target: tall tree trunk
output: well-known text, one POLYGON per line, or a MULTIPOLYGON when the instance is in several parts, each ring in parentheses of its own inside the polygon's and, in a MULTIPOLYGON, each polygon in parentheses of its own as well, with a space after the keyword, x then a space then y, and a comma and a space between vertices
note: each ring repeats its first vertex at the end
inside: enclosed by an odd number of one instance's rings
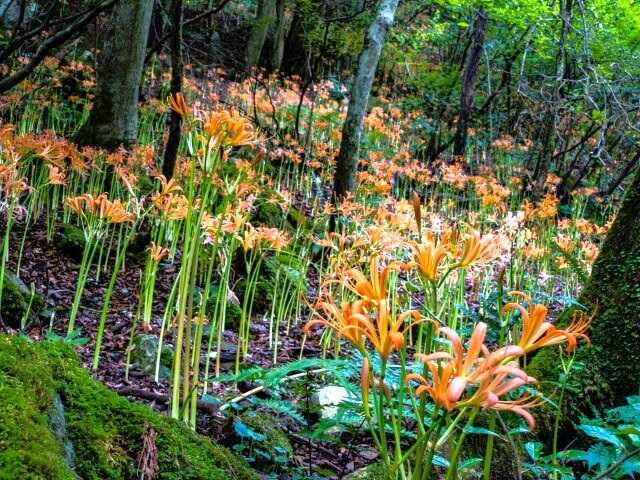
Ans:
MULTIPOLYGON (((170 13, 172 33, 171 38, 171 60, 172 64, 171 81, 171 95, 175 96, 182 91, 182 81, 184 73, 184 65, 182 53, 182 24, 183 0, 172 0, 170 13)), ((181 137, 182 119, 179 113, 171 109, 170 118, 169 133, 165 150, 162 171, 166 178, 170 179, 173 175, 179 146, 181 137)))
POLYGON ((269 58, 269 68, 273 71, 277 71, 280 69, 283 59, 285 42, 287 34, 286 8, 286 4, 285 0, 276 0, 276 21, 274 31, 273 39, 270 45, 269 58))
POLYGON ((336 166, 334 181, 334 198, 339 198, 354 190, 356 186, 356 174, 358 162, 358 154, 363 126, 363 122, 374 77, 386 36, 393 23, 399 0, 382 0, 379 6, 374 19, 365 38, 363 49, 360 56, 345 122, 342 132, 342 139, 336 166))
POLYGON ((462 88, 461 103, 454 144, 454 156, 463 156, 466 151, 467 133, 472 109, 475 77, 477 72, 481 57, 483 45, 486 35, 486 30, 488 19, 488 15, 483 9, 479 9, 474 29, 471 50, 465 69, 462 80, 462 88))
POLYGON ((283 50, 283 56, 281 64, 284 73, 290 76, 295 74, 300 75, 304 80, 310 76, 307 66, 310 61, 310 54, 305 36, 305 29, 304 25, 306 16, 313 12, 313 15, 319 15, 321 4, 320 0, 311 0, 308 2, 298 0, 295 5, 292 21, 285 42, 283 50))
POLYGON ((111 149, 117 148, 120 144, 129 145, 136 143, 138 130, 138 97, 142 74, 147 40, 154 2, 149 0, 119 1, 113 9, 110 19, 110 27, 98 66, 95 99, 88 122, 78 135, 77 140, 81 143, 111 149))
MULTIPOLYGON (((592 415, 594 409, 601 411, 612 406, 625 404, 625 397, 638 394, 640 380, 640 281, 640 170, 638 170, 625 196, 620 210, 607 235, 591 274, 578 301, 595 313, 589 332, 591 347, 578 349, 577 360, 583 362, 584 368, 571 374, 570 383, 581 386, 578 390, 564 393, 568 396, 564 408, 565 415, 575 420, 580 414, 592 415)), ((534 357, 527 371, 536 378, 553 382, 561 372, 558 350, 547 348, 534 357)), ((571 309, 564 313, 558 323, 563 327, 570 320, 571 309)))
POLYGON ((276 19, 276 0, 259 0, 256 14, 247 45, 247 64, 249 68, 258 66, 262 50, 268 34, 269 29, 276 19))

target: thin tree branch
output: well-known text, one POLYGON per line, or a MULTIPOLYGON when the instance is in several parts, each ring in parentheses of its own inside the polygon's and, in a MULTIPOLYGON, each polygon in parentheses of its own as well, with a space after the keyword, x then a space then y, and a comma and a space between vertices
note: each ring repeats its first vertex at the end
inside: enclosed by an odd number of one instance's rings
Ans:
MULTIPOLYGON (((220 4, 214 8, 206 11, 182 23, 182 28, 189 26, 201 20, 218 13, 231 1, 229 0, 222 0, 220 4)), ((147 63, 151 58, 160 48, 165 41, 171 36, 171 32, 168 32, 161 37, 149 50, 145 58, 144 62, 147 63)))
POLYGON ((107 10, 117 3, 118 0, 106 0, 87 12, 72 24, 50 37, 42 43, 31 59, 29 63, 15 73, 0 80, 0 93, 4 93, 24 80, 49 54, 53 49, 63 44, 101 13, 107 10))

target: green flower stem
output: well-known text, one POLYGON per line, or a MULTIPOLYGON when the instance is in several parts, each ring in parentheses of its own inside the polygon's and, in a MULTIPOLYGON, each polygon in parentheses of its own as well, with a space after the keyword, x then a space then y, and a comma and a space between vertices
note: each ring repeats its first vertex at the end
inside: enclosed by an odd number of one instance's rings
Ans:
POLYGON ((143 217, 141 214, 131 227, 129 231, 123 240, 122 245, 116 259, 108 287, 104 300, 99 323, 93 360, 92 368, 95 372, 99 366, 100 353, 104 330, 107 316, 109 311, 110 301, 118 275, 124 262, 126 251, 133 237, 137 231, 137 227, 143 217))
POLYGON ((85 229, 85 247, 83 251, 83 255, 78 273, 78 281, 70 314, 67 334, 70 334, 73 330, 85 285, 90 271, 92 262, 96 252, 99 242, 100 235, 98 234, 97 230, 89 227, 90 228, 85 229))
MULTIPOLYGON (((462 432, 458 438, 457 442, 455 444, 455 448, 450 458, 450 465, 447 473, 446 480, 453 480, 458 478, 457 473, 457 461, 463 444, 467 434, 467 430, 465 427, 462 432)), ((480 410, 479 408, 475 408, 470 418, 467 423, 466 427, 471 427, 473 424, 480 410)), ((464 408, 461 412, 461 415, 464 410, 464 408)), ((461 418, 459 415, 457 418, 461 418)))

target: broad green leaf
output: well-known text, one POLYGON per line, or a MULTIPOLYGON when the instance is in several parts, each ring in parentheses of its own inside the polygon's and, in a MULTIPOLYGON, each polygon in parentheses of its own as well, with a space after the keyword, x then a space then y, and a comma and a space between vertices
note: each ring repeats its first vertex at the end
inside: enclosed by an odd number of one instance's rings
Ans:
POLYGON ((528 442, 524 444, 525 450, 532 460, 536 460, 541 457, 540 456, 542 452, 543 445, 539 442, 528 442))
POLYGON ((624 447, 623 442, 616 436, 616 432, 609 428, 592 425, 583 425, 578 427, 585 432, 589 436, 609 443, 621 448, 624 447))
POLYGON ((488 429, 479 427, 470 426, 466 426, 464 430, 468 433, 475 434, 480 434, 492 436, 500 438, 500 435, 488 429))
POLYGON ((437 466, 449 468, 450 464, 449 460, 445 459, 445 458, 435 454, 432 460, 433 464, 437 466))
POLYGON ((236 420, 234 423, 234 427, 237 434, 242 438, 248 438, 255 441, 260 442, 266 440, 266 436, 255 431, 249 428, 243 423, 236 420))

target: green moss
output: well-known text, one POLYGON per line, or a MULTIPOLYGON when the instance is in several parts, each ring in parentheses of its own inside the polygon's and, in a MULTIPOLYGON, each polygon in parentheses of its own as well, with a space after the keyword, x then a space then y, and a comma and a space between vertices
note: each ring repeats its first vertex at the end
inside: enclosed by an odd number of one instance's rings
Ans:
POLYGON ((287 437, 270 416, 264 413, 255 411, 249 411, 243 413, 240 417, 240 421, 249 429, 259 435, 264 436, 264 440, 259 441, 248 439, 237 439, 240 443, 249 442, 249 454, 254 459, 252 463, 257 469, 267 472, 272 472, 283 466, 293 457, 293 449, 287 437))
POLYGON ((21 322, 24 315, 28 308, 28 304, 19 288, 6 277, 3 283, 2 295, 1 312, 3 321, 9 326, 13 328, 20 328, 21 322))
POLYGON ((372 464, 364 468, 349 474, 344 477, 345 480, 388 480, 394 477, 386 474, 384 467, 380 464, 372 464))
POLYGON ((0 374, 1 398, 13 398, 18 407, 13 409, 11 402, 3 401, 0 405, 0 418, 16 417, 14 410, 28 412, 10 425, 0 424, 6 430, 0 430, 4 463, 0 463, 3 478, 72 478, 64 468, 64 447, 57 444, 51 428, 46 419, 55 395, 59 395, 65 408, 67 432, 77 456, 75 471, 83 480, 138 479, 136 459, 142 447, 142 438, 145 422, 155 432, 159 469, 156 479, 242 480, 254 478, 245 462, 228 451, 193 433, 181 423, 155 413, 145 406, 133 404, 92 379, 80 364, 74 350, 60 342, 44 342, 31 345, 15 337, 0 336, 0 374), (53 457, 30 467, 31 477, 21 475, 21 463, 11 459, 23 452, 37 451, 41 457, 45 451, 53 457), (53 475, 49 472, 56 464, 60 473, 53 475), (25 415, 32 420, 26 424, 25 415), (22 440, 21 434, 29 437, 22 440))
POLYGON ((86 239, 82 229, 72 224, 65 223, 61 225, 58 237, 57 238, 57 246, 60 251, 67 253, 77 258, 81 258, 86 244, 86 239))
POLYGON ((71 480, 75 478, 69 467, 65 464, 63 455, 53 433, 49 427, 46 418, 38 407, 39 400, 29 386, 18 379, 0 370, 0 479, 4 480, 25 479, 23 480, 44 478, 52 480, 71 480))
POLYGON ((31 292, 29 288, 14 274, 5 270, 2 293, 1 314, 4 322, 9 326, 13 328, 18 329, 22 327, 21 323, 24 316, 28 313, 28 321, 36 318, 38 312, 44 307, 45 301, 40 295, 31 292))

